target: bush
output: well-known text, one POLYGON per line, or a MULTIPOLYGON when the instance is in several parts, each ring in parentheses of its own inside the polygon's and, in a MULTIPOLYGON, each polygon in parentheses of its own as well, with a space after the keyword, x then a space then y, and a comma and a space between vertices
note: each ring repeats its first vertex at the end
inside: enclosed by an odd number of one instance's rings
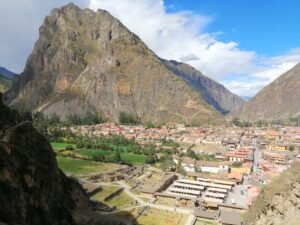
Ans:
POLYGON ((129 113, 123 112, 121 112, 119 116, 119 123, 122 124, 126 125, 130 124, 134 125, 142 123, 141 122, 140 118, 129 113))
POLYGON ((73 146, 71 145, 67 146, 66 145, 65 150, 75 150, 73 146))

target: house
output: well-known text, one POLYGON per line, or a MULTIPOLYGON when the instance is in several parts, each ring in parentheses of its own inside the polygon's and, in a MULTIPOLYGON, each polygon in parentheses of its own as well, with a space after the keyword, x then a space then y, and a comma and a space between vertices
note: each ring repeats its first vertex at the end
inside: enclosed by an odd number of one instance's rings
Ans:
POLYGON ((286 164, 288 160, 288 156, 284 154, 273 153, 269 152, 265 152, 264 154, 263 152, 263 157, 264 159, 277 164, 286 164))
POLYGON ((228 173, 229 167, 230 162, 224 162, 206 161, 196 161, 196 168, 198 171, 210 173, 216 173, 214 174, 223 173, 228 173))
POLYGON ((236 162, 242 162, 253 161, 253 153, 252 149, 246 148, 242 148, 244 149, 241 149, 230 151, 225 154, 229 161, 236 162))
POLYGON ((274 151, 285 151, 289 150, 289 146, 288 144, 278 143, 270 143, 272 144, 267 144, 266 147, 267 150, 274 151))
POLYGON ((271 131, 273 130, 269 131, 265 134, 264 138, 268 140, 276 140, 280 139, 281 135, 279 131, 271 131))
POLYGON ((195 172, 195 167, 196 159, 195 159, 188 157, 184 157, 182 162, 182 166, 185 171, 188 172, 195 172))
POLYGON ((229 179, 237 183, 237 184, 241 184, 243 181, 243 174, 236 172, 232 172, 228 174, 227 177, 229 179))

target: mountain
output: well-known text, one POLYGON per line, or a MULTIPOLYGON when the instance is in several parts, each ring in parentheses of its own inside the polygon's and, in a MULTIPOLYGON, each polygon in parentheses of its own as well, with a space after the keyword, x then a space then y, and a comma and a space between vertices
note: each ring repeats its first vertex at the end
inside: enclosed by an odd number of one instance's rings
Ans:
POLYGON ((0 223, 32 225, 36 224, 53 225, 71 225, 75 224, 72 217, 72 211, 79 208, 88 206, 89 201, 82 187, 75 181, 66 177, 58 168, 54 153, 50 145, 45 138, 38 133, 30 124, 25 122, 17 125, 18 117, 16 112, 9 109, 0 100, 0 157, 1 161, 0 172, 0 223))
POLYGON ((12 78, 16 76, 16 74, 3 67, 0 66, 0 74, 8 78, 12 78))
POLYGON ((217 110, 223 114, 225 114, 240 106, 245 101, 238 96, 232 93, 222 85, 209 78, 205 76, 200 72, 191 66, 190 65, 174 61, 174 60, 167 61, 162 59, 162 63, 171 71, 175 74, 180 77, 190 86, 199 93, 202 97, 204 99, 217 110))
POLYGON ((104 215, 93 210, 93 206, 104 206, 104 203, 91 203, 85 191, 79 183, 72 178, 68 178, 58 167, 54 152, 46 138, 39 134, 33 126, 28 122, 22 122, 21 116, 14 110, 12 110, 2 103, 0 93, 0 200, 0 225, 7 225, 67 225, 126 225, 117 216, 104 215))
POLYGON ((294 225, 299 224, 300 218, 300 162, 295 162, 292 167, 276 178, 268 185, 262 190, 262 192, 254 202, 247 213, 244 215, 245 221, 244 225, 294 225))
MULTIPOLYGON (((6 103, 28 109, 41 111, 48 115, 55 113, 62 117, 72 114, 81 114, 87 111, 96 111, 111 120, 117 121, 121 112, 129 113, 139 117, 143 121, 193 123, 201 123, 213 120, 218 121, 223 119, 220 112, 224 113, 231 109, 239 100, 231 95, 223 98, 215 93, 216 88, 208 92, 209 86, 203 91, 198 90, 206 82, 192 85, 187 81, 186 77, 191 77, 197 72, 193 69, 188 69, 185 78, 176 74, 157 56, 134 34, 127 29, 122 23, 107 12, 102 10, 94 11, 87 9, 83 10, 71 3, 59 9, 54 9, 40 28, 40 35, 21 75, 4 97, 6 103), (225 106, 227 101, 229 105, 225 106)), ((211 79, 209 85, 217 86, 211 79)), ((184 70, 180 66, 178 70, 184 70)))
POLYGON ((263 119, 261 120, 281 119, 300 116, 300 100, 299 102, 300 94, 300 64, 298 64, 293 68, 285 73, 263 89, 256 95, 250 100, 236 110, 232 111, 229 116, 232 118, 235 117, 242 119, 252 120, 256 120, 263 119))

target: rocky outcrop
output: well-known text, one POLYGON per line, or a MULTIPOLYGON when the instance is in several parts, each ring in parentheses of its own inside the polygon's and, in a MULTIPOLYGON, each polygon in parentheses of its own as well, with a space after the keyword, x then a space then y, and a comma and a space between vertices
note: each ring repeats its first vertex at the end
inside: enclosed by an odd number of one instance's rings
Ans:
MULTIPOLYGON (((29 122, 20 122, 21 119, 17 112, 11 110, 0 101, 0 224, 15 225, 98 225, 124 225, 121 219, 114 216, 105 215, 93 210, 95 203, 91 203, 85 191, 77 181, 67 177, 58 167, 54 153, 48 141, 34 129, 29 122)), ((97 205, 103 205, 101 202, 97 205)))
POLYGON ((300 94, 300 63, 293 68, 289 71, 282 75, 273 82, 267 86, 262 90, 255 96, 250 100, 236 110, 232 111, 229 116, 231 118, 237 117, 238 118, 248 120, 263 120, 282 119, 300 117, 300 100, 299 102, 300 94))
POLYGON ((50 145, 45 138, 34 129, 30 123, 25 122, 8 129, 0 128, 0 157, 1 161, 0 168, 0 221, 9 224, 36 225, 40 224, 49 225, 69 225, 74 224, 72 213, 76 209, 88 207, 89 201, 82 187, 75 181, 67 177, 58 169, 54 153, 50 145))
POLYGON ((205 76, 200 72, 194 68, 187 64, 177 62, 173 60, 169 61, 165 60, 162 60, 162 63, 171 71, 178 76, 184 79, 184 81, 201 95, 203 99, 217 110, 223 114, 226 114, 243 104, 244 100, 238 96, 232 93, 222 85, 211 79, 205 76))
POLYGON ((47 115, 55 113, 62 117, 71 114, 81 114, 87 111, 96 111, 111 120, 117 121, 121 112, 129 113, 139 117, 143 121, 198 123, 221 119, 221 114, 213 107, 192 87, 181 77, 176 75, 166 67, 156 55, 134 34, 129 31, 122 23, 105 11, 101 10, 95 12, 88 9, 82 10, 72 3, 59 9, 55 9, 46 18, 40 29, 40 36, 28 60, 24 71, 6 94, 4 99, 8 104, 32 110, 42 111, 47 115))
POLYGON ((262 192, 246 214, 245 219, 245 225, 293 225, 300 221, 300 162, 297 162, 287 171, 270 183, 262 192))

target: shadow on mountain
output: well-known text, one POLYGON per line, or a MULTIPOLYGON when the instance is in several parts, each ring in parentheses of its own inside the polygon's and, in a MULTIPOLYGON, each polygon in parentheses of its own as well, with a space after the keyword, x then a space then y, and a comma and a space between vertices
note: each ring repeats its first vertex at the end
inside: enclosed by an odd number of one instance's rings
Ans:
POLYGON ((133 217, 129 214, 125 217, 117 218, 116 215, 104 215, 98 212, 92 210, 94 206, 82 186, 75 180, 67 177, 58 167, 54 152, 50 144, 45 137, 38 133, 30 122, 23 122, 18 112, 12 110, 1 102, 2 96, 0 92, 0 223, 15 225, 15 224, 28 225, 74 225, 78 224, 87 225, 114 225, 136 224, 133 217), (126 223, 126 217, 130 223, 126 223))

